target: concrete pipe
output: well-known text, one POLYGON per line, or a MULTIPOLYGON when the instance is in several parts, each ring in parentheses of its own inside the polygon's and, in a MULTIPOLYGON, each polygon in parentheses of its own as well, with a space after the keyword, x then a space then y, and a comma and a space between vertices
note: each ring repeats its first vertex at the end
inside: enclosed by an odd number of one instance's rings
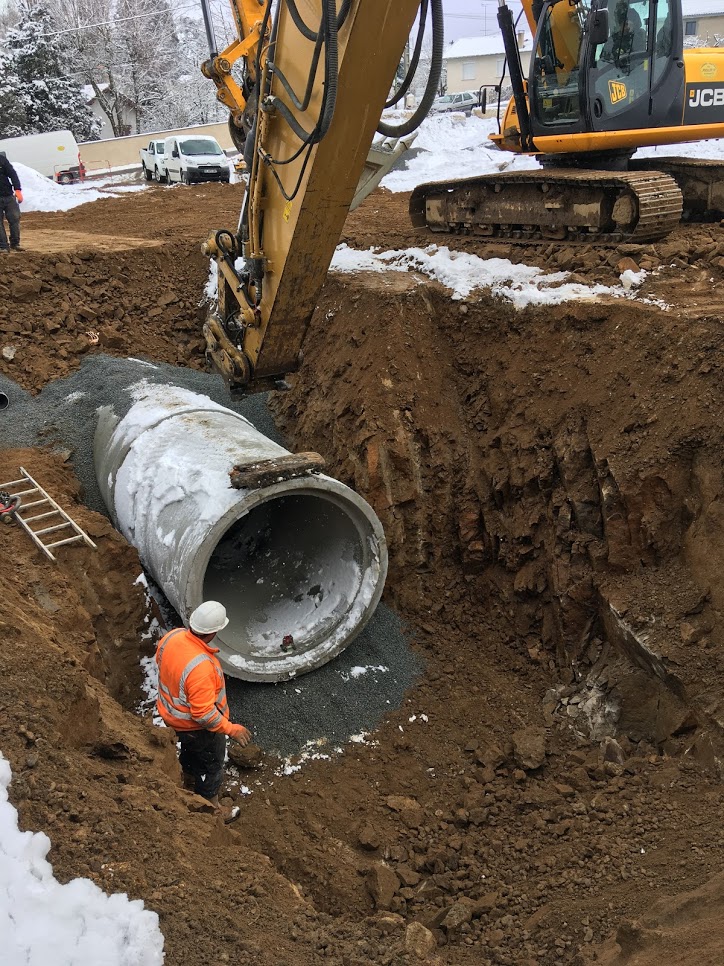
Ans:
POLYGON ((288 457, 288 452, 259 433, 247 419, 203 396, 173 386, 138 383, 131 390, 134 403, 122 419, 107 407, 100 410, 94 443, 95 470, 101 493, 117 527, 138 550, 142 562, 184 620, 203 599, 217 599, 226 606, 231 623, 214 641, 226 673, 247 680, 272 682, 292 678, 322 665, 343 650, 363 628, 380 600, 387 569, 387 549, 382 525, 368 504, 352 490, 328 476, 317 474, 274 480, 271 485, 242 489, 230 487, 231 467, 288 457))

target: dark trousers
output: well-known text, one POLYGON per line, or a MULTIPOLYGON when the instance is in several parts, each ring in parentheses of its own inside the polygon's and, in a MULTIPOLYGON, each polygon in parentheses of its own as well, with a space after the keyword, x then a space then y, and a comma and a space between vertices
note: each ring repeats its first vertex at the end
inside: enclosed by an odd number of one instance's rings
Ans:
POLYGON ((4 220, 6 218, 10 228, 10 245, 15 246, 19 245, 20 239, 20 207, 14 195, 0 195, 0 249, 8 249, 8 241, 5 229, 4 220))
POLYGON ((201 730, 177 732, 181 746, 179 759, 183 772, 195 779, 195 792, 209 800, 217 794, 223 779, 226 748, 226 738, 225 734, 201 730))

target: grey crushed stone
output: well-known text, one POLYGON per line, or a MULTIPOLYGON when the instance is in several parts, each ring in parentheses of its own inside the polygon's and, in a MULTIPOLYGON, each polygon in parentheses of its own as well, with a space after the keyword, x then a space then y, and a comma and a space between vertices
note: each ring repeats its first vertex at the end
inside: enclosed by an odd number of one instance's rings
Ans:
MULTIPOLYGON (((373 731, 390 711, 400 706, 404 696, 422 670, 419 658, 410 650, 400 618, 382 604, 364 630, 341 655, 311 674, 277 685, 247 683, 228 679, 227 690, 232 718, 252 728, 256 741, 268 752, 293 757, 310 744, 326 739, 328 746, 343 745, 351 736, 373 731), (352 676, 352 668, 366 668, 365 673, 352 676)), ((285 444, 267 407, 266 394, 257 394, 232 403, 224 382, 219 375, 142 360, 123 359, 97 354, 86 356, 78 372, 48 385, 35 397, 0 373, 0 390, 9 397, 9 407, 0 412, 0 448, 45 446, 70 451, 73 467, 82 485, 87 506, 108 516, 96 482, 93 461, 93 442, 97 408, 109 405, 122 417, 133 403, 128 388, 141 380, 176 385, 207 396, 245 416, 261 432, 281 445, 285 444)))

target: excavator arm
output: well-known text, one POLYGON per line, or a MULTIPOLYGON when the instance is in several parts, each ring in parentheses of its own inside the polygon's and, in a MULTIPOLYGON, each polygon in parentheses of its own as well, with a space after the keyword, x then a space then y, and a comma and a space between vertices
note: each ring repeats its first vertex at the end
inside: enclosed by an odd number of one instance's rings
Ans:
MULTIPOLYGON (((270 388, 299 367, 303 341, 384 107, 421 0, 343 0, 339 11, 333 0, 280 0, 273 15, 268 0, 262 8, 262 20, 250 21, 248 0, 234 0, 243 29, 249 29, 250 46, 233 46, 204 65, 219 87, 222 101, 231 92, 241 107, 249 181, 238 228, 215 231, 204 244, 204 252, 215 260, 218 275, 217 306, 204 327, 208 359, 226 378, 233 392, 270 388), (243 47, 248 64, 244 88, 230 86, 226 66, 243 47)), ((420 108, 399 133, 406 135, 425 116, 435 93, 442 52, 441 0, 431 0, 437 30, 435 63, 420 108)))

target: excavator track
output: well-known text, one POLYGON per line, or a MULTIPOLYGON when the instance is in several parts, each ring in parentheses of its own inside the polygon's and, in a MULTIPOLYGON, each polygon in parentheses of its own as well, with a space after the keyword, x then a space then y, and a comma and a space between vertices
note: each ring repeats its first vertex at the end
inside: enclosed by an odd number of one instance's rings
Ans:
POLYGON ((633 158, 629 164, 629 169, 633 171, 660 172, 668 175, 675 180, 683 196, 683 207, 682 220, 689 222, 712 222, 724 219, 724 164, 711 160, 699 160, 682 157, 655 157, 653 158, 633 158))
POLYGON ((617 172, 597 171, 544 170, 512 172, 457 181, 423 184, 412 192, 409 209, 414 227, 427 227, 434 232, 456 233, 520 243, 557 240, 602 245, 616 245, 623 242, 648 243, 666 236, 676 227, 682 217, 682 193, 673 177, 658 170, 617 172))

